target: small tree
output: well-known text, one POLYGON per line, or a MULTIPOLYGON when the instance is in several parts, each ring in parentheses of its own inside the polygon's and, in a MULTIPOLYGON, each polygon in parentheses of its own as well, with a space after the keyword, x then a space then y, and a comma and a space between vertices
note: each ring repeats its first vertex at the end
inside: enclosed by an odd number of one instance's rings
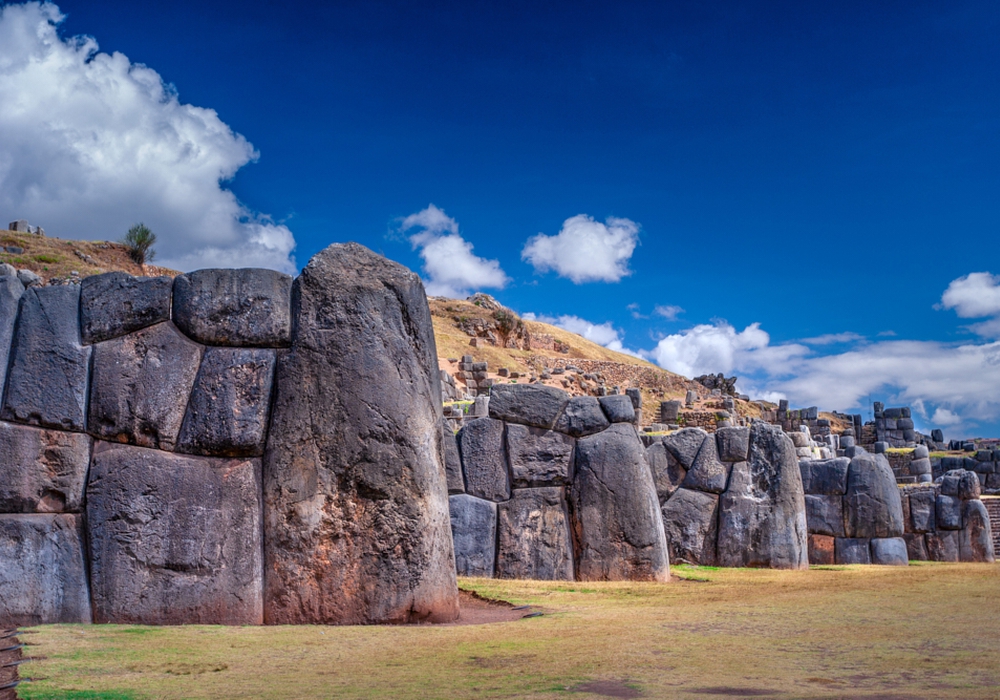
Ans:
POLYGON ((155 252, 152 248, 156 241, 156 234, 151 231, 147 226, 140 222, 129 229, 123 241, 124 245, 128 248, 129 255, 137 264, 142 265, 152 261, 155 256, 155 252))

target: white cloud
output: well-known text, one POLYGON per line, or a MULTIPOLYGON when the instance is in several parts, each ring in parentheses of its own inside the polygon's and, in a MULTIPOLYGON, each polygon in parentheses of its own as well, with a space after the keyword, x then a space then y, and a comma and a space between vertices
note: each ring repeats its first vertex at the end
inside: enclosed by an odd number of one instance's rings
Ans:
POLYGON ((933 417, 931 418, 931 422, 939 426, 952 426, 963 422, 960 416, 947 409, 939 406, 935 411, 933 417))
POLYGON ((553 271, 577 284, 594 281, 617 282, 629 274, 628 263, 638 242, 639 225, 629 219, 610 217, 602 224, 588 215, 580 214, 566 220, 556 236, 547 236, 541 233, 528 240, 522 252, 522 259, 528 262, 539 272, 553 271))
POLYGON ((1000 278, 987 272, 975 272, 952 281, 942 296, 940 306, 946 309, 953 309, 960 318, 976 318, 1000 315, 1000 278))
POLYGON ((181 103, 172 87, 165 85, 157 72, 118 53, 100 53, 95 39, 87 37, 60 38, 57 28, 64 16, 55 4, 34 2, 0 7, 0 170, 0 211, 10 220, 24 218, 57 237, 119 240, 131 225, 142 220, 158 235, 158 263, 184 270, 213 266, 263 266, 294 273, 294 237, 288 228, 250 210, 220 184, 258 156, 252 145, 219 119, 215 111, 181 103))
POLYGON ((759 323, 752 324, 739 332, 728 323, 721 322, 714 324, 701 324, 676 334, 669 335, 660 340, 654 349, 645 354, 662 367, 676 373, 689 377, 718 372, 729 374, 736 368, 757 362, 766 356, 772 355, 775 348, 769 347, 770 336, 761 329, 759 323), (759 351, 759 356, 751 357, 752 351, 759 351))
POLYGON ((670 321, 676 320, 678 315, 684 312, 684 308, 674 305, 657 305, 654 309, 654 313, 670 321))
POLYGON ((581 336, 586 339, 612 350, 637 357, 642 357, 639 353, 624 347, 620 331, 614 327, 610 321, 599 324, 594 323, 574 315, 563 315, 556 317, 536 314, 529 312, 522 315, 524 319, 550 324, 581 336))
POLYGON ((503 288, 509 280, 497 261, 481 258, 473 254, 473 245, 460 236, 457 222, 431 203, 427 208, 404 218, 399 229, 404 232, 416 228, 421 229, 408 239, 424 261, 424 270, 428 277, 425 281, 426 290, 429 295, 462 298, 468 296, 471 290, 486 288, 503 288))
POLYGON ((826 334, 814 337, 802 339, 800 342, 809 345, 825 345, 849 343, 859 341, 865 338, 857 333, 849 332, 842 332, 840 333, 826 334))

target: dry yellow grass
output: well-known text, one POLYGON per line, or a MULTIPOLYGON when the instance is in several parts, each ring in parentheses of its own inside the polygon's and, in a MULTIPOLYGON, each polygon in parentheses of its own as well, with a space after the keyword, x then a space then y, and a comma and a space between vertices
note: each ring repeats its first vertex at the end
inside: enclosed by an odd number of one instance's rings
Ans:
POLYGON ((110 626, 46 626, 30 637, 33 652, 47 659, 23 667, 24 674, 46 677, 23 691, 24 698, 540 698, 601 697, 578 689, 631 692, 650 698, 766 697, 780 698, 997 698, 1000 693, 1000 630, 1000 570, 994 565, 920 565, 907 568, 835 567, 799 572, 675 568, 679 576, 705 581, 676 581, 670 584, 524 582, 465 578, 460 585, 486 595, 543 607, 545 616, 516 622, 466 627, 295 627, 229 628, 200 626, 165 628, 110 626))

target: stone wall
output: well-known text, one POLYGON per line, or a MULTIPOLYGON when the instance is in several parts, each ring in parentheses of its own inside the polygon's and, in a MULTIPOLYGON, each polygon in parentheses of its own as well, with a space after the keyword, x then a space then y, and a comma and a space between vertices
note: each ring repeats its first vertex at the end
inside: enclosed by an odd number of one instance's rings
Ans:
POLYGON ((909 559, 914 560, 978 562, 995 562, 995 550, 988 509, 980 498, 979 481, 973 471, 953 470, 946 473, 938 483, 924 484, 901 487, 903 516, 906 542, 909 559))
POLYGON ((0 279, 0 625, 85 622, 163 624, 360 623, 455 619, 457 592, 447 508, 439 378, 430 315, 419 277, 355 244, 333 246, 314 257, 298 279, 268 270, 202 270, 177 277, 139 278, 116 272, 83 279, 80 285, 23 287, 15 276, 0 279))

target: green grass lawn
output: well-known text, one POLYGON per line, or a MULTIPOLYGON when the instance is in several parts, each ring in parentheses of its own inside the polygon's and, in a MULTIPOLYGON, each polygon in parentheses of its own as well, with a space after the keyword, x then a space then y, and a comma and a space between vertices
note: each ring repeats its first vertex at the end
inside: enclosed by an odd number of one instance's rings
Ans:
POLYGON ((825 567, 803 572, 675 567, 673 572, 684 579, 666 584, 537 582, 460 579, 460 585, 486 596, 541 607, 545 615, 513 622, 463 626, 360 627, 225 627, 43 626, 22 640, 32 642, 30 653, 45 659, 22 666, 22 675, 43 678, 21 688, 21 698, 94 698, 122 700, 137 698, 587 698, 610 697, 686 698, 755 697, 794 698, 1000 698, 1000 566, 920 563, 909 567, 825 567))

